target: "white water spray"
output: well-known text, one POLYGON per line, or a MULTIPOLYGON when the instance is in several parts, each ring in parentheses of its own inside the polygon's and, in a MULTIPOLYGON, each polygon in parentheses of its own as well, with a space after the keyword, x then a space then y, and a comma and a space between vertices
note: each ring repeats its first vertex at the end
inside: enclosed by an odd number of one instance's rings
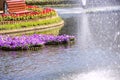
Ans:
POLYGON ((82 5, 85 6, 86 6, 86 4, 87 0, 82 0, 82 5))
POLYGON ((63 77, 59 80, 115 80, 117 79, 113 76, 111 76, 112 74, 111 75, 112 71, 110 70, 94 70, 96 71, 91 71, 87 73, 74 74, 70 76, 65 77, 67 78, 63 77))
POLYGON ((92 40, 93 37, 90 30, 89 24, 88 15, 84 13, 83 15, 82 13, 81 21, 77 23, 81 23, 77 25, 81 25, 80 29, 78 29, 78 43, 81 43, 79 44, 83 47, 81 48, 87 49, 85 48, 92 47, 94 44, 93 40, 94 42, 93 38, 92 40))

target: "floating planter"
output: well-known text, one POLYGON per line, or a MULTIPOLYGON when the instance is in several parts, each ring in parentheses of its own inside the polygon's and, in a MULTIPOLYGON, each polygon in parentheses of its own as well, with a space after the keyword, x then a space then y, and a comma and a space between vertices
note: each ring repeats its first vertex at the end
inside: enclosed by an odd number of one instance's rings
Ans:
POLYGON ((45 45, 53 45, 66 44, 70 43, 70 42, 75 40, 75 37, 74 36, 64 35, 55 36, 53 35, 45 35, 33 34, 35 35, 27 36, 26 35, 13 37, 9 36, 0 36, 0 49, 5 50, 13 50, 11 51, 16 50, 29 50, 27 49, 38 47, 36 48, 41 47, 45 45))
POLYGON ((25 0, 10 0, 12 1, 6 0, 7 5, 8 7, 4 10, 8 10, 3 12, 5 13, 0 14, 0 35, 5 35, 3 34, 10 35, 21 35, 25 34, 23 35, 36 34, 38 33, 43 34, 53 34, 57 35, 62 27, 64 26, 64 22, 61 17, 59 17, 57 13, 54 9, 46 7, 47 8, 43 8, 36 6, 34 6, 26 5, 25 2, 25 0), (24 8, 23 11, 17 9, 18 7, 19 9, 19 6, 21 10, 22 4, 21 7, 20 7, 20 5, 18 4, 23 3, 27 6, 22 7, 24 8), (15 3, 17 4, 14 4, 15 3), (11 8, 12 7, 14 8, 11 8), (53 32, 55 33, 52 33, 53 32))
POLYGON ((25 0, 3 0, 5 1, 0 3, 2 3, 3 11, 4 12, 0 14, 0 49, 5 50, 28 50, 28 49, 41 47, 45 45, 52 45, 64 44, 68 43, 74 39, 74 37, 72 36, 64 35, 56 36, 54 35, 58 35, 58 34, 60 30, 64 25, 64 21, 60 18, 55 10, 51 8, 43 8, 36 6, 34 6, 26 5, 25 0), (54 34, 52 35, 37 35, 38 34, 54 34), (12 37, 16 35, 23 35, 25 36, 20 36, 12 37), (33 35, 30 34, 36 34, 34 35, 33 35), (30 35, 32 36, 26 36, 29 35, 30 35), (10 36, 5 36, 8 35, 10 36), (53 33, 50 33, 51 32, 53 33))

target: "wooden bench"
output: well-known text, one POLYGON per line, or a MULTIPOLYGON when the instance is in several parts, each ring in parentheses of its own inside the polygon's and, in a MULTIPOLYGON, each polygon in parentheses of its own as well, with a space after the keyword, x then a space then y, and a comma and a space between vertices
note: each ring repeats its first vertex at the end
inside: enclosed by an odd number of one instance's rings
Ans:
POLYGON ((26 7, 25 0, 6 0, 7 10, 8 13, 23 13, 28 12, 30 11, 26 10, 26 7))

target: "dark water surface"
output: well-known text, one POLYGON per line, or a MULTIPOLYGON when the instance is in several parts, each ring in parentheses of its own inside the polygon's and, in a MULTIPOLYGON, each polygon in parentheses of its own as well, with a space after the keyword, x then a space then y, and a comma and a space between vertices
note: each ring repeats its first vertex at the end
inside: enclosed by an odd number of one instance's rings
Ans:
POLYGON ((61 15, 65 21, 65 27, 61 30, 61 34, 67 34, 76 36, 76 42, 74 45, 70 46, 48 46, 38 51, 15 52, 6 52, 0 51, 0 80, 120 80, 120 12, 118 11, 113 11, 109 12, 101 12, 93 13, 73 14, 63 14, 61 15))

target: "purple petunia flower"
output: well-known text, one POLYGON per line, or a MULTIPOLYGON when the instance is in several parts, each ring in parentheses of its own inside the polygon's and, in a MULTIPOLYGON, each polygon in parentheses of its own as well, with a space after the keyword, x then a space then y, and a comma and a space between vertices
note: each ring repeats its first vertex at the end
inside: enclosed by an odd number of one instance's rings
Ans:
POLYGON ((35 35, 27 36, 26 35, 13 37, 9 36, 4 36, 0 35, 0 47, 4 47, 10 49, 14 49, 18 48, 22 49, 26 49, 31 46, 43 45, 49 43, 54 44, 55 43, 59 43, 60 44, 64 42, 70 42, 68 41, 73 40, 76 38, 74 36, 64 35, 55 36, 53 35, 47 35, 37 34, 33 34, 35 35))

